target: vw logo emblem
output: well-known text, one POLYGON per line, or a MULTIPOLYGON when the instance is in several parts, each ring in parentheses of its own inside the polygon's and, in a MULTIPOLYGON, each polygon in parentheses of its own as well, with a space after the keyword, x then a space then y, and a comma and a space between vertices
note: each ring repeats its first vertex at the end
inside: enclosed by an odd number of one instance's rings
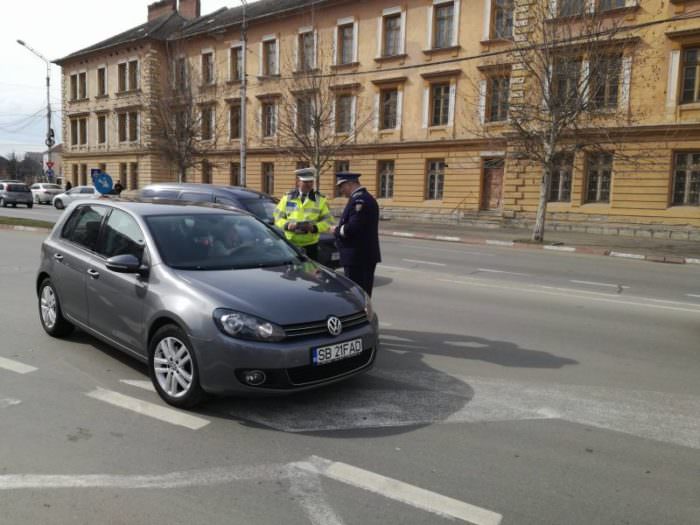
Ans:
POLYGON ((342 323, 340 319, 334 316, 330 316, 327 320, 327 328, 330 334, 334 336, 340 335, 342 331, 342 323))

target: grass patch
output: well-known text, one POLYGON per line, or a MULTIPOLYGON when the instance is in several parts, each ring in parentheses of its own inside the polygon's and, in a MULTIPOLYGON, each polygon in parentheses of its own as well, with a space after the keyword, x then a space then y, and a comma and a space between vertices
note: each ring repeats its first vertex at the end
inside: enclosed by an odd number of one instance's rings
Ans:
POLYGON ((17 217, 6 217, 0 216, 0 225, 33 227, 38 228, 52 229, 54 224, 51 222, 39 220, 21 218, 17 217))

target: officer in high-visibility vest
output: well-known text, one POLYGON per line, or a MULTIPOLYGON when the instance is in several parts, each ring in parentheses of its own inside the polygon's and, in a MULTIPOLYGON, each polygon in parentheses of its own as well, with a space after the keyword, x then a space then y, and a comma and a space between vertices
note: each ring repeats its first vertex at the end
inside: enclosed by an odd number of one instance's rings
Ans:
POLYGON ((333 218, 329 209, 326 197, 314 189, 315 168, 305 168, 295 171, 297 182, 297 188, 284 196, 278 204, 274 214, 275 225, 284 231, 287 239, 296 246, 303 248, 308 256, 314 260, 318 260, 318 244, 321 233, 329 231, 333 224, 333 218))

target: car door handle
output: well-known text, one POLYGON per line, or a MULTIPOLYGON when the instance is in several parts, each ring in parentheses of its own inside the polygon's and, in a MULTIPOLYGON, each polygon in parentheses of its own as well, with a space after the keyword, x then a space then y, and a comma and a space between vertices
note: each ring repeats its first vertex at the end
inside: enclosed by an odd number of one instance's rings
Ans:
POLYGON ((57 253, 53 255, 53 257, 56 261, 61 262, 64 258, 64 256, 60 254, 57 253))
POLYGON ((87 272, 93 279, 95 279, 99 278, 99 272, 93 269, 88 269, 87 272))

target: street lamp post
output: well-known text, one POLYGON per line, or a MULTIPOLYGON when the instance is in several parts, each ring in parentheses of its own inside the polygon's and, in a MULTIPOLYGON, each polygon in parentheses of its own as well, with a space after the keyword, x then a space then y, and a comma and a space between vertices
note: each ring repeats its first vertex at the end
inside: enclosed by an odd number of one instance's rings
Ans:
POLYGON ((246 179, 247 163, 247 131, 246 127, 247 107, 246 101, 247 81, 247 23, 246 16, 247 0, 241 0, 242 8, 241 38, 242 44, 242 61, 241 59, 242 75, 240 88, 241 104, 241 114, 240 123, 241 127, 240 134, 240 184, 245 187, 247 183, 246 179))
POLYGON ((51 121, 52 113, 50 99, 50 61, 47 59, 40 53, 31 47, 22 40, 18 38, 17 43, 28 49, 31 52, 45 62, 46 66, 46 82, 47 104, 47 130, 45 143, 48 149, 47 152, 47 166, 51 166, 52 158, 51 153, 51 149, 55 143, 54 132, 52 128, 51 121))

